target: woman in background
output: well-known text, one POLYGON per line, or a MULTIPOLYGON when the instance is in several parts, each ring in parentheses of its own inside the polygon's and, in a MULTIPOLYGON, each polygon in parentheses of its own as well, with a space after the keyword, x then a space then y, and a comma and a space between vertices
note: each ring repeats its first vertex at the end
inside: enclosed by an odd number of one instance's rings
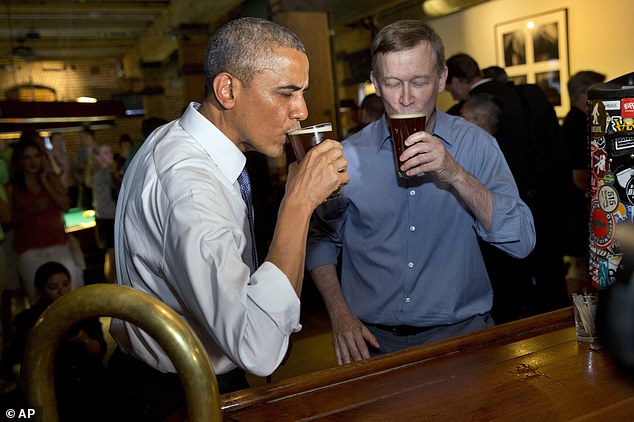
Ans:
POLYGON ((64 228, 63 213, 69 209, 70 199, 58 176, 45 168, 41 143, 29 138, 24 138, 15 144, 11 164, 13 178, 7 192, 12 205, 13 248, 17 256, 18 271, 32 304, 35 297, 35 288, 34 283, 36 270, 43 264, 50 261, 60 262, 69 270, 72 289, 83 285, 83 269, 74 257, 68 235, 64 228))

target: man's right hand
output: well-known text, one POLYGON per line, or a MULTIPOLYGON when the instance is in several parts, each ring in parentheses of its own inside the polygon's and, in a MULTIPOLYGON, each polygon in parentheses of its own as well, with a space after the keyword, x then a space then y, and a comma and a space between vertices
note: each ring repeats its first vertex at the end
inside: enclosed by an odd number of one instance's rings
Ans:
POLYGON ((300 163, 292 163, 289 167, 286 189, 286 194, 306 199, 312 203, 314 208, 320 204, 333 192, 340 186, 348 183, 349 177, 347 170, 347 161, 343 155, 341 143, 333 140, 326 140, 309 150, 300 163))
POLYGON ((370 344, 373 348, 379 349, 380 345, 375 337, 360 320, 351 313, 349 309, 340 311, 335 314, 331 315, 331 319, 333 340, 333 347, 338 365, 343 365, 351 362, 370 358, 370 356, 367 344, 370 344))

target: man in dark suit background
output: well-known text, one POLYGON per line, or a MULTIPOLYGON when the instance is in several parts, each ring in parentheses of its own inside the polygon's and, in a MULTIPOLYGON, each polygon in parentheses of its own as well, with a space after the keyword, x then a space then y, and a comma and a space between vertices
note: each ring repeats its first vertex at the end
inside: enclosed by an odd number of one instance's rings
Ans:
POLYGON ((502 116, 495 136, 516 180, 522 198, 530 207, 534 217, 537 235, 537 246, 528 258, 520 260, 501 255, 491 248, 482 248, 496 297, 492 313, 498 323, 556 309, 568 305, 568 297, 563 259, 564 249, 561 240, 565 235, 565 194, 570 188, 569 167, 566 163, 561 132, 554 109, 537 85, 516 85, 491 78, 484 78, 477 62, 467 54, 459 53, 447 59, 448 70, 447 89, 459 103, 447 112, 460 114, 462 105, 471 95, 487 93, 502 107, 502 116))

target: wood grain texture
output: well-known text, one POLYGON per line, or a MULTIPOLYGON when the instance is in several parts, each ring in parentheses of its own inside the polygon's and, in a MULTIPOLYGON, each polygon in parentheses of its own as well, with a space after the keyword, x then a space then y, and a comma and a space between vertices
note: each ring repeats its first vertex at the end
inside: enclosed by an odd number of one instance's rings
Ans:
POLYGON ((634 383, 622 376, 606 351, 592 351, 584 344, 577 342, 573 325, 572 308, 561 310, 499 326, 452 339, 281 381, 273 384, 220 396, 225 420, 245 421, 354 420, 475 420, 553 421, 586 420, 591 415, 594 420, 625 420, 634 413, 634 383))

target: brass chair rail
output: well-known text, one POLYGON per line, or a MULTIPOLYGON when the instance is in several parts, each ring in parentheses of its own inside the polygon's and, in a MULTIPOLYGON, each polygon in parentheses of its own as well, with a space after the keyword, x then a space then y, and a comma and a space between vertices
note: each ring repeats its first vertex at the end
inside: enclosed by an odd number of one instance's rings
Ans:
POLYGON ((124 320, 142 329, 155 339, 167 353, 176 368, 185 391, 188 420, 194 422, 220 421, 222 417, 218 399, 219 389, 214 372, 206 352, 199 339, 188 324, 177 314, 163 303, 147 294, 125 286, 109 284, 97 284, 79 288, 59 298, 45 311, 37 322, 28 340, 21 373, 21 384, 28 404, 32 407, 41 407, 45 421, 58 421, 53 372, 55 356, 62 337, 71 327, 82 321, 90 318, 107 316, 124 320))

